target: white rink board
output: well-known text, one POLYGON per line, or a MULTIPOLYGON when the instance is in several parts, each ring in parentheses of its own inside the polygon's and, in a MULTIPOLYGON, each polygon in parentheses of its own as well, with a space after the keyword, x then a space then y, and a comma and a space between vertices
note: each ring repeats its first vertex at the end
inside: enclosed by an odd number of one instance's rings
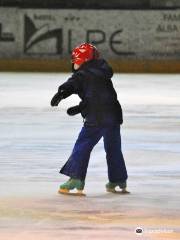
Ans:
POLYGON ((12 57, 17 56, 21 58, 51 58, 55 59, 68 57, 72 48, 81 42, 89 41, 93 43, 98 47, 105 57, 116 59, 180 59, 180 10, 151 10, 145 11, 141 10, 137 11, 110 10, 67 10, 23 9, 6 9, 0 8, 0 15, 1 33, 0 42, 0 57, 12 57), (14 41, 10 41, 6 38, 8 34, 14 36, 14 41), (3 35, 5 40, 1 40, 3 35))

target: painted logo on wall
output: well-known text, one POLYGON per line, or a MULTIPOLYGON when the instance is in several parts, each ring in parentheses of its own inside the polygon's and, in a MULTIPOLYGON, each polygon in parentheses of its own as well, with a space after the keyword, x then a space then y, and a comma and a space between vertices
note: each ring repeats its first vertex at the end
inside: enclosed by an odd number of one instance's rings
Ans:
MULTIPOLYGON (((180 35, 180 15, 179 11, 175 13, 159 11, 150 12, 138 11, 117 11, 115 10, 111 12, 107 11, 98 11, 83 10, 85 11, 63 9, 65 10, 35 10, 28 9, 23 12, 22 19, 24 24, 23 29, 22 45, 20 37, 17 42, 22 49, 23 55, 43 58, 47 56, 47 58, 52 57, 56 58, 58 57, 67 58, 75 46, 83 42, 89 42, 97 46, 103 57, 106 57, 114 59, 120 58, 133 59, 145 59, 180 58, 180 47, 179 43, 180 35)), ((1 26, 1 33, 6 31, 3 31, 1 26)), ((20 35, 22 32, 20 28, 20 35)), ((3 35, 4 40, 5 35, 3 35)))
POLYGON ((107 25, 102 25, 105 27, 100 29, 93 25, 87 27, 87 23, 84 23, 85 16, 83 14, 82 18, 76 16, 72 14, 67 14, 54 16, 51 14, 32 14, 31 12, 30 16, 26 14, 24 16, 24 53, 27 55, 62 55, 66 56, 70 54, 73 47, 74 47, 82 42, 89 42, 96 45, 100 50, 102 52, 108 51, 115 55, 121 55, 128 56, 135 55, 135 51, 129 51, 127 45, 128 44, 124 42, 123 37, 124 32, 123 29, 113 29, 107 33, 107 25), (126 45, 124 48, 124 43, 126 45))
POLYGON ((0 22, 0 42, 14 42, 15 40, 15 38, 13 34, 8 32, 3 32, 2 22, 1 24, 0 22))
POLYGON ((39 27, 37 27, 29 16, 25 15, 24 18, 24 53, 32 55, 36 54, 41 55, 60 55, 62 52, 62 29, 60 28, 55 29, 51 30, 49 24, 45 24, 39 27))

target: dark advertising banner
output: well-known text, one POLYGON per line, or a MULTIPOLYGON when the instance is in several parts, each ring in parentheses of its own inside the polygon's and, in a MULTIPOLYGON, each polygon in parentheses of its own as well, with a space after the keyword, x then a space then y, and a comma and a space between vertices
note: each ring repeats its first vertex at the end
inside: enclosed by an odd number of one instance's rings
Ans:
POLYGON ((100 10, 52 10, 18 9, 20 10, 9 9, 7 15, 7 10, 0 9, 0 57, 9 57, 18 56, 21 58, 68 58, 72 48, 82 42, 90 42, 96 45, 100 50, 104 56, 113 59, 180 59, 180 10, 165 11, 161 10, 155 11, 151 10, 145 11, 141 10, 135 11, 111 10, 112 11, 100 10))
POLYGON ((19 11, 16 9, 1 9, 0 7, 0 58, 7 57, 12 58, 20 55, 21 49, 20 45, 22 44, 22 40, 20 36, 20 30, 22 27, 22 22, 20 22, 19 11))

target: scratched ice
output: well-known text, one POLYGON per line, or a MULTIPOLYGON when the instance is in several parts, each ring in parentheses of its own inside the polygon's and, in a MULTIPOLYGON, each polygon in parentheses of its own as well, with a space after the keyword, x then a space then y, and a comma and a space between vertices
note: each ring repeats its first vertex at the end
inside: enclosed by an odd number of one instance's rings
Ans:
MULTIPOLYGON (((46 187, 50 182, 57 183, 64 181, 67 178, 58 173, 60 167, 64 164, 71 152, 74 142, 83 123, 80 116, 70 117, 66 114, 66 109, 71 106, 79 102, 78 97, 74 95, 63 101, 58 108, 50 108, 50 100, 60 84, 68 78, 69 74, 28 74, 0 73, 0 156, 1 172, 0 177, 1 187, 1 195, 13 194, 29 194, 32 192, 39 192, 46 193, 46 187), (37 182, 45 186, 39 189, 37 182), (27 191, 25 187, 27 183, 31 186, 27 191), (11 191, 7 191, 7 185, 11 191), (16 190, 13 188, 16 184, 16 190)), ((180 177, 180 168, 177 162, 180 158, 180 88, 179 75, 137 75, 115 74, 113 78, 113 82, 118 94, 118 97, 124 110, 124 123, 121 129, 122 135, 122 145, 129 175, 129 185, 135 188, 137 184, 146 185, 156 185, 156 181, 162 181, 161 187, 164 184, 176 184, 180 177)), ((102 139, 95 148, 91 156, 87 177, 87 191, 92 192, 91 185, 97 180, 97 187, 95 191, 104 191, 104 185, 107 180, 107 169, 102 139)), ((49 191, 55 191, 55 188, 49 191)))

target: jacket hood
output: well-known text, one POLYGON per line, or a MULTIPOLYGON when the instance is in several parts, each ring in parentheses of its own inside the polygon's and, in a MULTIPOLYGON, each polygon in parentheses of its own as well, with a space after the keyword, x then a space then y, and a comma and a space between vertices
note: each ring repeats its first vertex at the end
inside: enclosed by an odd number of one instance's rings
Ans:
POLYGON ((113 71, 112 69, 107 62, 103 59, 95 59, 97 60, 92 60, 85 63, 78 69, 81 70, 85 70, 95 75, 99 78, 104 79, 111 79, 113 75, 113 71))

